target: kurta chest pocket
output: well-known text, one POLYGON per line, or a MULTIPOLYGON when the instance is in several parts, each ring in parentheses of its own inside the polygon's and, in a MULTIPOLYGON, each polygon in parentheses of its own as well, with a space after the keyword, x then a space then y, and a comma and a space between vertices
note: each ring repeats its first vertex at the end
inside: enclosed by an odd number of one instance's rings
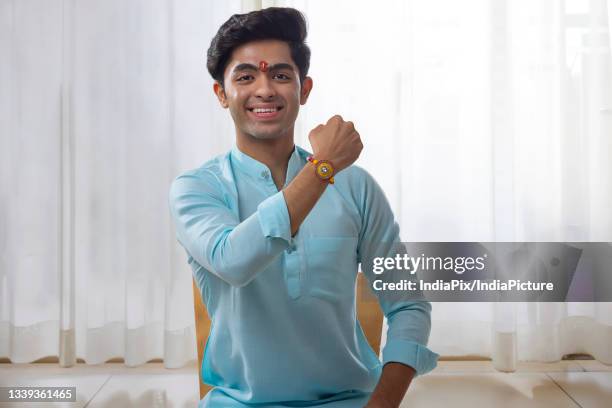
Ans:
POLYGON ((306 274, 306 294, 333 302, 344 300, 353 296, 357 271, 357 237, 312 237, 305 240, 305 249, 307 269, 306 274))

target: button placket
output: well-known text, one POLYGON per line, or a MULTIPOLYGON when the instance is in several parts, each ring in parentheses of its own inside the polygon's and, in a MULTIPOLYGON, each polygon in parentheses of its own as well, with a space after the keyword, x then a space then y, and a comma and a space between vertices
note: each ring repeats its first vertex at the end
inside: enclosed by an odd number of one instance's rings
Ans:
POLYGON ((274 193, 278 192, 278 190, 271 176, 271 174, 268 170, 264 170, 260 172, 260 178, 265 182, 267 187, 270 191, 270 193, 274 193))
POLYGON ((295 239, 292 239, 290 246, 287 248, 285 258, 285 268, 286 266, 285 276, 288 293, 291 299, 295 299, 299 298, 301 294, 301 280, 300 278, 302 274, 301 268, 303 267, 300 254, 297 250, 298 246, 296 244, 295 239))

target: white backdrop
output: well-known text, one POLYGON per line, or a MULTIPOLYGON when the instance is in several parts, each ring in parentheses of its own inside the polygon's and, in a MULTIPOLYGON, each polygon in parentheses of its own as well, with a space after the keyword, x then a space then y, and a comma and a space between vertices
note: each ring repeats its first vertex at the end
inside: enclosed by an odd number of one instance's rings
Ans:
POLYGON ((231 146, 232 126, 209 94, 212 86, 205 68, 205 52, 216 29, 228 16, 241 10, 238 3, 190 1, 152 1, 0 0, 0 161, 2 168, 0 213, 0 356, 15 362, 28 362, 47 356, 60 356, 62 364, 71 364, 79 357, 91 364, 122 356, 128 365, 137 365, 154 358, 163 358, 167 367, 177 367, 196 357, 191 277, 184 253, 176 243, 169 218, 167 202, 169 184, 174 176, 231 146))
MULTIPOLYGON (((156 0, 152 1, 0 0, 0 283, 0 355, 18 363, 56 355, 67 365, 80 358, 91 364, 122 356, 130 366, 161 357, 170 368, 195 358, 190 273, 171 228, 166 201, 168 185, 175 175, 227 149, 234 142, 230 116, 218 107, 205 66, 205 52, 217 27, 233 13, 259 5, 257 1, 156 0)), ((314 90, 297 123, 297 142, 307 147, 307 131, 337 112, 355 122, 366 146, 358 164, 369 170, 385 189, 400 222, 404 241, 612 241, 612 66, 610 60, 608 13, 605 0, 525 0, 346 1, 323 2, 303 1, 262 1, 263 5, 291 5, 303 10, 309 20, 314 90)), ((568 353, 589 352, 602 361, 612 363, 612 305, 603 304, 434 304, 431 348, 443 355, 492 356, 499 369, 511 370, 517 360, 554 361, 568 353)))

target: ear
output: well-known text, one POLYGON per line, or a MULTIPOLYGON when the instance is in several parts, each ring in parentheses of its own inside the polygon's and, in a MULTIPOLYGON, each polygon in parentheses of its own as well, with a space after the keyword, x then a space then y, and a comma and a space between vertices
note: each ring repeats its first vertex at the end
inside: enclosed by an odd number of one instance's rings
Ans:
POLYGON ((213 90, 217 97, 219 101, 219 102, 223 108, 227 109, 229 105, 228 104, 227 99, 224 88, 223 87, 218 81, 215 81, 213 85, 213 90))
POLYGON ((313 81, 311 77, 306 77, 303 82, 302 85, 300 93, 300 104, 303 105, 306 103, 313 86, 313 81))

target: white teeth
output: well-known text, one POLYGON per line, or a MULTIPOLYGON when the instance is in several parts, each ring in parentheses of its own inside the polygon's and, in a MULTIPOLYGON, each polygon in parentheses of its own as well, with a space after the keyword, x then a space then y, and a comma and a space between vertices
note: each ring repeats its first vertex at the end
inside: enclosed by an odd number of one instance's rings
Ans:
POLYGON ((254 108, 253 111, 255 113, 272 113, 277 111, 279 109, 275 108, 254 108))

